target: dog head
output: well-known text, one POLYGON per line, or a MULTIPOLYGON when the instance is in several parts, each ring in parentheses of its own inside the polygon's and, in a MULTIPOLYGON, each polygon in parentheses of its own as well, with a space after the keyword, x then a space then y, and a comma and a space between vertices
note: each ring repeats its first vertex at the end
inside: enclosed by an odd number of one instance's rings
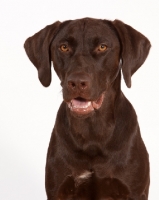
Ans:
POLYGON ((61 81, 61 85, 63 89, 63 97, 71 111, 80 114, 87 114, 100 108, 104 99, 106 88, 111 86, 119 74, 121 68, 122 70, 124 79, 127 86, 131 88, 131 77, 144 62, 148 54, 150 47, 150 42, 146 37, 131 27, 118 20, 112 21, 87 18, 82 19, 65 21, 64 23, 57 22, 44 28, 33 36, 27 39, 24 46, 27 54, 32 63, 34 64, 38 71, 39 79, 44 86, 49 86, 51 82, 51 61, 53 61, 53 65, 56 72, 61 81))

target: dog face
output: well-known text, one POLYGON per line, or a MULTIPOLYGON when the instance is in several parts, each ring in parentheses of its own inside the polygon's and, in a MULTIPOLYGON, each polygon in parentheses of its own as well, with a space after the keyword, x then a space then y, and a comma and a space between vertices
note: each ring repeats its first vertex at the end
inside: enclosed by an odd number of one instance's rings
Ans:
POLYGON ((66 24, 60 31, 56 36, 51 46, 51 55, 54 65, 55 70, 58 75, 60 79, 63 90, 63 99, 67 102, 69 107, 71 111, 80 114, 87 114, 95 109, 99 109, 102 104, 107 84, 111 84, 114 80, 116 76, 119 71, 120 49, 120 44, 113 27, 110 22, 99 20, 95 20, 85 19, 80 20, 71 21, 66 24))
POLYGON ((54 68, 61 81, 61 85, 63 89, 63 98, 72 112, 78 115, 85 115, 90 113, 95 110, 99 109, 102 105, 107 88, 111 86, 120 71, 120 67, 122 68, 124 79, 129 88, 131 85, 131 75, 139 68, 146 58, 148 54, 150 46, 150 43, 146 37, 129 26, 118 20, 113 21, 85 18, 83 19, 62 22, 57 22, 45 28, 28 39, 25 43, 25 49, 30 59, 38 70, 39 78, 41 82, 44 86, 48 86, 51 81, 51 59, 53 62, 54 68), (122 60, 122 65, 120 65, 120 60, 122 60))

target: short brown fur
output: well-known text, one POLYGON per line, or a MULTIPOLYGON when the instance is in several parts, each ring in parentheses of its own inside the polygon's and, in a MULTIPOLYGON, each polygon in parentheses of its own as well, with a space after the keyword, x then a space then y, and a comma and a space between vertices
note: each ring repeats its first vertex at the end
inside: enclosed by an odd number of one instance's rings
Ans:
POLYGON ((25 48, 27 55, 38 71, 40 81, 44 86, 48 86, 51 81, 51 60, 53 61, 53 65, 56 72, 61 81, 61 85, 63 90, 63 101, 58 111, 56 121, 51 138, 48 150, 46 168, 46 191, 48 200, 148 200, 149 180, 149 161, 148 154, 141 136, 136 114, 132 106, 121 91, 120 83, 122 70, 124 79, 127 86, 131 88, 131 77, 144 62, 148 54, 151 45, 148 39, 143 35, 131 27, 118 20, 112 21, 87 18, 76 20, 70 20, 62 23, 58 22, 48 26, 26 40, 25 44, 25 48), (86 114, 81 114, 71 111, 68 106, 68 102, 74 99, 93 102, 97 100, 101 94, 104 94, 104 99, 100 108, 86 114), (98 46, 104 43, 108 49, 99 51, 98 46), (80 179, 85 172, 89 172, 91 176, 80 179), (62 51, 65 46, 61 47, 62 44, 67 45, 68 51, 62 51))

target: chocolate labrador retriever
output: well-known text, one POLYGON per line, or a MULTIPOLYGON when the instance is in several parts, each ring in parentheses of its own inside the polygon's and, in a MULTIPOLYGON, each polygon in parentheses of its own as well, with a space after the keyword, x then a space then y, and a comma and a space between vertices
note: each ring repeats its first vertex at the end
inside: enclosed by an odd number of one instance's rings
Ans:
POLYGON ((147 151, 141 136, 136 114, 131 104, 126 98, 121 90, 121 70, 127 87, 131 87, 131 77, 144 62, 148 54, 151 45, 148 39, 138 31, 118 20, 113 21, 87 18, 82 19, 66 21, 62 23, 58 21, 53 24, 46 27, 31 37, 26 40, 24 47, 29 58, 38 70, 38 75, 41 82, 46 87, 50 85, 51 79, 51 61, 53 61, 54 68, 61 82, 63 94, 63 101, 59 109, 50 142, 48 150, 46 166, 46 191, 48 200, 148 200, 148 195, 150 178, 149 177, 149 160, 147 151))

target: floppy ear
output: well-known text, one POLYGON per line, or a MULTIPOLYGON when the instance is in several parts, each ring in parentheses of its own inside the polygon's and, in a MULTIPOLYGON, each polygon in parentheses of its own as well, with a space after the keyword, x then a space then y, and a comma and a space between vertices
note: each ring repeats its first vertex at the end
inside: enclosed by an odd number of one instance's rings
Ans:
POLYGON ((127 86, 128 87, 130 88, 131 86, 131 77, 138 69, 144 62, 149 52, 151 45, 148 39, 143 35, 139 32, 134 29, 130 26, 118 20, 114 20, 113 23, 117 31, 122 48, 121 57, 122 55, 122 70, 124 79, 127 86))
POLYGON ((27 54, 30 60, 38 70, 38 75, 39 79, 42 84, 42 85, 46 87, 50 85, 51 81, 51 68, 50 49, 50 45, 53 39, 57 32, 60 22, 58 21, 53 24, 48 26, 47 26, 43 29, 31 37, 28 38, 25 42, 24 47, 27 54))

